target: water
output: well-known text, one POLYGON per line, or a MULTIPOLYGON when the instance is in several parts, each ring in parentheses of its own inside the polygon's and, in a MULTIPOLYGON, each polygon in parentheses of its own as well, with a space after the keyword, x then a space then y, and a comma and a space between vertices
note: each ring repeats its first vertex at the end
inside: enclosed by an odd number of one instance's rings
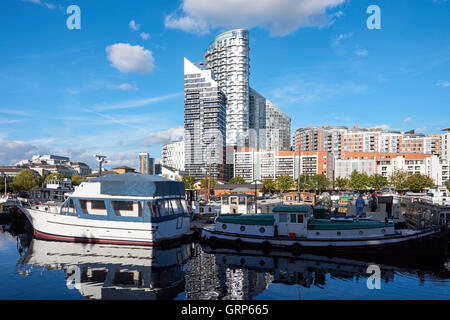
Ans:
POLYGON ((2 226, 0 234, 0 299, 175 299, 179 300, 228 299, 267 299, 271 300, 316 299, 429 299, 449 300, 450 296, 450 266, 448 256, 441 260, 412 265, 404 261, 388 263, 368 262, 339 257, 331 258, 306 254, 296 257, 284 252, 273 252, 269 255, 263 255, 260 251, 244 250, 240 252, 225 248, 212 250, 199 244, 188 244, 165 250, 148 247, 82 244, 46 241, 34 239, 20 224, 2 226), (367 283, 370 276, 366 268, 373 263, 378 264, 381 272, 380 289, 369 289, 367 283))

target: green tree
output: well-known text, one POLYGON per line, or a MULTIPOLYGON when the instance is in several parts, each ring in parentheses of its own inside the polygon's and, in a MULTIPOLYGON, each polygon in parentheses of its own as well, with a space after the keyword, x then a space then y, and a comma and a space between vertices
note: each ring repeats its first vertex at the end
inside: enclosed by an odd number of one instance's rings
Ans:
POLYGON ((351 189, 358 190, 365 190, 368 186, 369 182, 369 178, 367 174, 368 173, 362 172, 364 173, 359 173, 359 172, 355 170, 351 173, 350 177, 349 186, 351 189))
POLYGON ((419 192, 426 188, 434 187, 434 183, 433 179, 426 175, 421 174, 419 173, 415 173, 417 174, 409 175, 406 182, 406 184, 408 189, 414 192, 419 192))
POLYGON ((182 176, 182 178, 181 182, 183 182, 185 186, 185 189, 193 189, 194 187, 195 182, 196 182, 194 177, 186 175, 184 176, 182 176))
POLYGON ((12 186, 12 188, 15 192, 22 191, 29 191, 37 187, 38 187, 38 181, 33 170, 25 169, 20 171, 18 175, 14 178, 12 186))
POLYGON ((234 176, 236 177, 231 178, 229 182, 229 184, 245 184, 246 182, 243 177, 238 176, 234 176))
POLYGON ((200 184, 201 188, 204 189, 208 189, 208 180, 210 180, 210 184, 209 185, 211 189, 217 184, 217 180, 213 178, 204 177, 201 181, 200 184))
POLYGON ((392 186, 397 190, 404 190, 408 188, 407 181, 408 178, 410 174, 406 171, 402 170, 397 170, 393 172, 389 178, 389 181, 392 186))
POLYGON ((320 174, 316 174, 310 178, 310 189, 314 190, 315 192, 327 190, 328 188, 329 182, 325 175, 320 174))
POLYGON ((296 182, 297 190, 304 190, 304 191, 313 189, 312 188, 311 185, 311 179, 312 177, 307 175, 301 174, 303 175, 300 175, 296 182))
POLYGON ((267 192, 273 193, 277 188, 276 184, 274 180, 269 178, 267 178, 263 180, 264 190, 267 192))
POLYGON ((443 184, 446 186, 447 190, 450 190, 450 180, 448 180, 443 184))
POLYGON ((368 184, 372 189, 378 190, 388 185, 388 178, 378 174, 374 174, 369 177, 368 184))
POLYGON ((55 172, 50 174, 45 177, 44 182, 46 182, 50 180, 57 180, 61 181, 66 177, 61 173, 60 173, 55 172))
POLYGON ((334 187, 339 190, 344 190, 348 187, 349 183, 349 179, 341 177, 336 177, 334 181, 334 187))
POLYGON ((77 186, 81 184, 85 178, 85 177, 77 175, 72 175, 71 179, 72 183, 73 186, 77 186))
POLYGON ((277 178, 276 178, 275 182, 278 190, 282 192, 291 189, 294 183, 293 179, 291 176, 287 175, 282 175, 277 178))

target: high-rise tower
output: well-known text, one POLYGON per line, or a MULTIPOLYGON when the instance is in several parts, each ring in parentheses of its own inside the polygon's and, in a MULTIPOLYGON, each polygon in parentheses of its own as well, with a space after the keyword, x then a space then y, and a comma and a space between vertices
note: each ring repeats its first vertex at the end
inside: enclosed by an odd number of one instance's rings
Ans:
POLYGON ((225 32, 217 36, 209 46, 205 54, 205 59, 206 67, 214 72, 215 79, 226 96, 227 102, 226 128, 227 128, 226 144, 230 146, 245 146, 247 142, 247 137, 249 125, 249 54, 248 31, 243 29, 237 29, 225 32))

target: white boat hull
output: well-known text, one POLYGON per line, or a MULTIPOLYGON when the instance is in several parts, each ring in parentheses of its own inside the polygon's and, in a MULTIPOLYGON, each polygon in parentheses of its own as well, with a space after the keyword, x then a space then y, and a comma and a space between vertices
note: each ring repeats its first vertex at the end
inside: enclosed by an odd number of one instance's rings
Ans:
POLYGON ((185 236, 190 231, 190 217, 182 216, 173 219, 157 223, 145 222, 111 221, 107 220, 84 219, 77 216, 46 212, 29 208, 24 208, 24 211, 33 227, 36 238, 65 241, 120 244, 141 245, 153 245, 159 243, 176 240, 185 236))
POLYGON ((420 231, 412 230, 402 230, 400 233, 370 238, 367 237, 339 239, 333 238, 316 238, 312 239, 304 238, 274 237, 269 237, 228 233, 215 230, 213 226, 202 230, 202 238, 205 240, 230 242, 236 244, 245 243, 257 245, 263 245, 275 247, 291 247, 296 246, 299 248, 352 248, 379 247, 406 243, 411 240, 416 240, 439 234, 441 228, 432 228, 420 231))

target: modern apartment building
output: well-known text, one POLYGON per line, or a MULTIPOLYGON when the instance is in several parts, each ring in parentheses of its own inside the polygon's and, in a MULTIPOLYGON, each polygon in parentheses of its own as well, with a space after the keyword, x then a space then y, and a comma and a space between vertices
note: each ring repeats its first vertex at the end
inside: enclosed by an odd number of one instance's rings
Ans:
POLYGON ((162 148, 161 164, 164 166, 179 170, 184 170, 185 164, 185 148, 184 141, 177 141, 173 142, 165 143, 162 148))
POLYGON ((366 129, 357 126, 350 129, 343 127, 320 126, 322 127, 310 127, 297 129, 294 135, 294 150, 307 151, 324 151, 333 152, 336 159, 340 159, 343 153, 348 152, 413 153, 441 155, 441 140, 440 135, 431 135, 417 134, 412 131, 403 133, 396 131, 389 131, 378 128, 366 129))
POLYGON ((446 160, 450 162, 450 128, 445 128, 447 129, 443 129, 444 133, 440 135, 441 159, 446 160))
POLYGON ((215 79, 212 71, 201 69, 185 58, 184 61, 184 77, 185 81, 184 90, 184 124, 185 132, 184 136, 185 152, 185 171, 190 175, 197 179, 201 179, 206 176, 211 176, 217 179, 223 180, 226 175, 225 165, 226 127, 226 98, 215 79))
POLYGON ((249 129, 249 139, 248 146, 252 148, 273 150, 275 151, 286 150, 284 151, 290 150, 291 132, 291 119, 281 110, 255 90, 250 87, 249 129))
POLYGON ((263 180, 267 178, 274 179, 282 175, 289 175, 294 179, 298 179, 298 174, 303 175, 311 175, 322 174, 326 176, 329 180, 333 180, 334 164, 334 160, 331 153, 325 152, 301 152, 300 155, 296 152, 292 151, 278 151, 247 148, 240 148, 234 152, 234 176, 239 176, 243 178, 248 182, 256 180, 263 180))
POLYGON ((139 153, 139 173, 144 174, 151 175, 155 174, 155 169, 154 158, 151 158, 149 154, 150 153, 139 153))
POLYGON ((225 95, 227 99, 226 106, 226 129, 227 133, 226 140, 226 145, 239 146, 245 146, 247 142, 247 137, 249 125, 249 50, 248 31, 243 29, 238 29, 225 32, 215 37, 214 41, 210 44, 204 55, 205 62, 207 69, 212 70, 218 85, 225 95))

